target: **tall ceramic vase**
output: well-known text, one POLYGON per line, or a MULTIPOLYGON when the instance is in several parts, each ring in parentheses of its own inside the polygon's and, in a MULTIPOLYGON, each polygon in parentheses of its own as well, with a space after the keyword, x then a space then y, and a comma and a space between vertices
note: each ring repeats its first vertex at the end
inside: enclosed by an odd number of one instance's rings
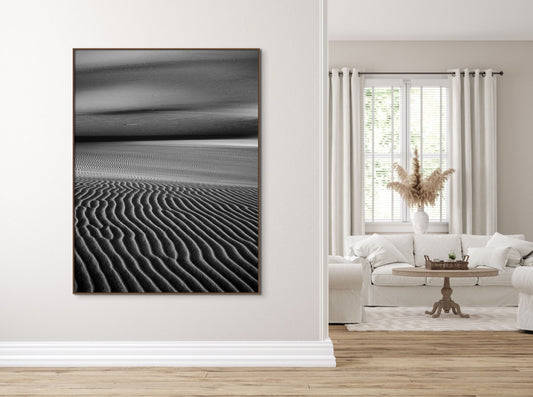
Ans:
POLYGON ((425 234, 429 226, 429 216, 424 210, 422 206, 418 206, 418 211, 413 214, 412 222, 415 234, 425 234))

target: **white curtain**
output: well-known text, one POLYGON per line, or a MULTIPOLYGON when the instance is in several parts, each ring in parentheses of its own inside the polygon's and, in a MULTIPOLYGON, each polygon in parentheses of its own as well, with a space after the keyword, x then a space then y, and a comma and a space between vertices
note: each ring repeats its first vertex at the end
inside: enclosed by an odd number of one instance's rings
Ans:
POLYGON ((363 78, 359 76, 358 70, 350 68, 343 68, 341 74, 339 69, 332 69, 330 84, 329 119, 329 255, 344 255, 344 241, 346 236, 351 235, 364 234, 363 181, 363 166, 362 97, 363 78))
POLYGON ((450 138, 451 167, 457 170, 452 176, 450 186, 450 216, 449 229, 450 233, 482 234, 491 234, 497 231, 497 203, 496 112, 496 80, 493 76, 493 69, 484 70, 484 77, 479 69, 473 70, 465 69, 462 77, 460 69, 454 69, 455 74, 451 77, 450 138), (469 72, 475 73, 472 77, 469 72))

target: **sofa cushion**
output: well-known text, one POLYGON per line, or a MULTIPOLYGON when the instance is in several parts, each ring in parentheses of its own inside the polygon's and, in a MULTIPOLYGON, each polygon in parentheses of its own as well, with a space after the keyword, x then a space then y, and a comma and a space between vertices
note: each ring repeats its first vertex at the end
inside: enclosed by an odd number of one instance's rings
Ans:
POLYGON ((462 252, 467 253, 469 248, 480 248, 485 247, 487 243, 491 237, 490 235, 473 235, 463 234, 461 236, 462 252))
MULTIPOLYGON (((450 287, 469 286, 474 286, 478 284, 478 277, 450 277, 450 287)), ((445 280, 441 277, 426 277, 426 285, 431 286, 435 286, 442 287, 445 280)))
POLYGON ((460 235, 454 234, 414 234, 415 266, 424 266, 425 262, 424 255, 428 255, 432 259, 436 259, 447 260, 450 251, 454 251, 458 259, 461 258, 462 251, 461 250, 461 240, 460 235))
MULTIPOLYGON (((491 235, 478 235, 462 234, 461 237, 462 249, 463 253, 467 253, 469 248, 478 248, 485 247, 491 238, 491 235)), ((525 234, 515 234, 513 235, 507 235, 507 237, 511 237, 516 238, 521 240, 525 240, 525 234)))
POLYGON ((510 247, 511 249, 508 259, 507 266, 515 266, 519 265, 523 258, 527 256, 533 252, 533 242, 528 242, 523 239, 510 236, 506 236, 499 233, 495 233, 490 239, 487 243, 486 247, 494 248, 499 247, 510 247))
POLYGON ((375 269, 372 274, 372 284, 379 286, 420 286, 424 285, 425 279, 424 277, 412 277, 393 275, 392 273, 392 269, 397 268, 414 267, 407 263, 393 263, 391 264, 385 265, 375 269))
MULTIPOLYGON (((512 286, 512 275, 516 268, 510 267, 506 267, 497 276, 485 277, 479 277, 478 285, 483 286, 512 286)), ((478 268, 483 268, 482 266, 478 268)))
MULTIPOLYGON (((414 252, 413 238, 412 234, 399 234, 389 235, 383 234, 385 235, 380 235, 388 240, 402 253, 405 258, 407 263, 414 265, 414 257, 413 250, 414 252)), ((348 257, 353 257, 353 247, 360 241, 370 237, 369 235, 354 235, 350 236, 347 236, 345 240, 345 255, 348 257)))
POLYGON ((397 262, 404 263, 408 261, 404 256, 395 246, 392 242, 384 237, 377 234, 375 234, 365 239, 357 242, 352 246, 352 254, 356 256, 366 258, 374 268, 397 262))
POLYGON ((364 235, 350 235, 345 238, 345 256, 350 257, 352 257, 353 246, 358 242, 365 239, 366 238, 370 236, 364 235))
MULTIPOLYGON (((462 250, 463 254, 466 254, 470 248, 479 248, 486 247, 488 243, 492 236, 488 235, 473 235, 463 234, 461 236, 462 250)), ((520 257, 517 261, 516 255, 511 255, 507 262, 506 266, 518 266, 520 262, 520 257)), ((516 234, 514 235, 509 235, 506 237, 511 237, 523 240, 526 238, 523 234, 516 234)))
POLYGON ((414 257, 413 234, 397 234, 395 235, 381 235, 392 243, 395 247, 402 253, 406 260, 406 262, 414 266, 415 264, 414 257))

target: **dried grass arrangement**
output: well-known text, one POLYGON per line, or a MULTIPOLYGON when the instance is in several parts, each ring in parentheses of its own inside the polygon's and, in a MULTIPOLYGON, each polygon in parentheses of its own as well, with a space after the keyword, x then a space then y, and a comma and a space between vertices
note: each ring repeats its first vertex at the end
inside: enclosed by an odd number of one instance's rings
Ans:
POLYGON ((440 192, 444 186, 444 184, 449 177, 456 170, 452 169, 448 169, 444 172, 439 168, 433 171, 428 177, 424 178, 420 171, 420 162, 417 147, 414 151, 414 156, 412 160, 412 172, 410 175, 399 163, 394 163, 393 168, 398 173, 399 181, 387 183, 387 188, 394 190, 401 196, 410 207, 415 207, 434 206, 440 192))

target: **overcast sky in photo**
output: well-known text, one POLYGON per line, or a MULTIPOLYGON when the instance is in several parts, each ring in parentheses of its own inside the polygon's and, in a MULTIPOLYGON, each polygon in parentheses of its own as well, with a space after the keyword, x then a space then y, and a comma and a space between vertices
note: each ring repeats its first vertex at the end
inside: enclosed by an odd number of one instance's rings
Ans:
POLYGON ((76 50, 74 55, 75 91, 75 135, 78 140, 123 139, 237 138, 250 138, 258 136, 258 80, 259 62, 257 50, 76 50))

